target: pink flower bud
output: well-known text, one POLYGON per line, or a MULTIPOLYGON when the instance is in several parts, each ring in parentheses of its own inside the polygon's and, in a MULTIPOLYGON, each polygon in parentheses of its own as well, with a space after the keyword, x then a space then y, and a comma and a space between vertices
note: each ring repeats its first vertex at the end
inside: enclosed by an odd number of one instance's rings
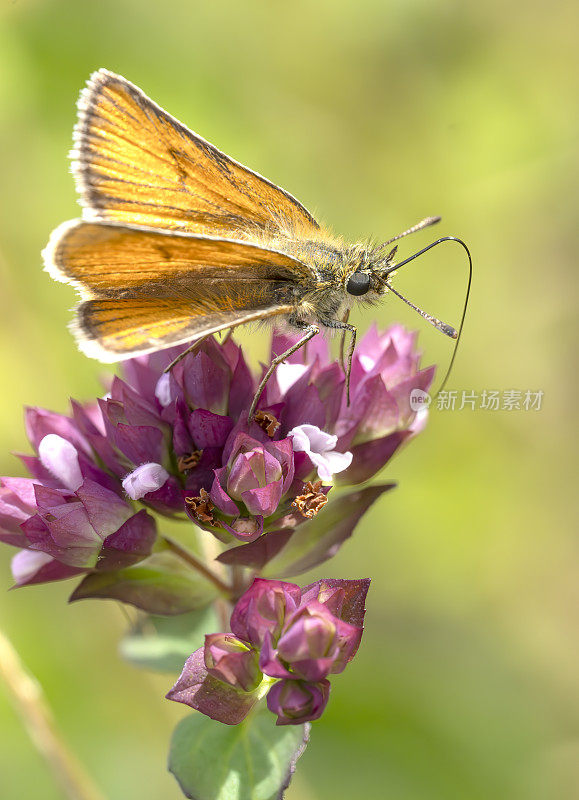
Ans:
POLYGON ((258 667, 258 654, 234 635, 225 633, 216 633, 205 636, 204 662, 209 674, 216 678, 244 691, 252 691, 261 683, 262 675, 258 667))
POLYGON ((211 490, 211 500, 223 514, 235 516, 241 512, 243 503, 250 514, 259 517, 268 517, 276 511, 285 492, 290 488, 295 474, 293 453, 291 441, 287 439, 263 443, 241 431, 232 436, 224 451, 225 466, 214 471, 215 477, 211 490))
POLYGON ((334 661, 338 654, 336 625, 330 612, 322 606, 318 610, 306 606, 295 614, 287 629, 280 638, 277 647, 279 658, 291 665, 293 673, 302 678, 309 680, 319 680, 327 676, 331 670, 334 661))
POLYGON ((298 680, 280 680, 270 690, 267 696, 267 705, 269 710, 277 715, 276 725, 300 724, 307 721, 318 719, 325 709, 329 698, 330 684, 328 680, 322 680, 315 683, 298 680))
POLYGON ((242 596, 234 608, 231 618, 231 629, 240 638, 257 646, 261 646, 266 633, 270 633, 276 641, 282 629, 285 618, 295 610, 299 602, 301 594, 300 588, 296 584, 257 578, 252 585, 242 596))

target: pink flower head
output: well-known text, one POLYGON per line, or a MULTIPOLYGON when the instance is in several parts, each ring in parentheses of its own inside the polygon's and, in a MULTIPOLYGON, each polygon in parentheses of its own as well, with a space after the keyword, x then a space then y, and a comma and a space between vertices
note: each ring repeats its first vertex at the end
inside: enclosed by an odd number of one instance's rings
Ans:
POLYGON ((267 707, 278 716, 277 725, 296 724, 319 718, 327 704, 330 688, 327 676, 342 671, 355 654, 361 639, 365 599, 370 583, 366 580, 321 580, 302 590, 295 584, 257 578, 235 606, 230 622, 233 634, 215 634, 206 637, 205 645, 189 657, 178 680, 167 695, 169 699, 186 704, 222 722, 236 724, 244 719, 259 698, 259 688, 276 679, 267 696, 267 707))
MULTIPOLYGON (((434 370, 420 370, 414 336, 398 325, 382 333, 373 327, 360 342, 353 359, 351 405, 346 405, 344 372, 339 361, 332 359, 322 334, 279 366, 259 401, 260 420, 246 418, 257 384, 238 346, 229 338, 222 343, 209 338, 169 371, 164 371, 186 345, 127 360, 120 376, 111 379, 106 396, 86 406, 74 401, 69 416, 31 407, 24 418, 32 452, 21 457, 32 478, 5 478, 0 489, 0 540, 25 551, 14 560, 14 574, 18 585, 84 574, 81 596, 103 596, 107 588, 90 574, 122 570, 151 555, 156 528, 147 510, 174 518, 185 517, 230 546, 218 556, 220 563, 260 571, 272 562, 283 574, 300 574, 334 555, 372 503, 388 486, 371 486, 338 495, 328 484, 353 485, 373 477, 406 440, 418 433, 419 421, 408 400, 413 389, 428 390, 434 370)), ((248 634, 276 650, 281 628, 297 606, 291 590, 284 589, 283 620, 274 602, 273 628, 260 604, 271 602, 264 596, 243 624, 248 634)), ((128 595, 146 607, 175 608, 172 588, 165 595, 165 582, 175 585, 168 554, 152 553, 154 569, 162 561, 163 580, 140 585, 141 574, 130 572, 137 582, 128 595)), ((296 339, 290 334, 274 334, 271 350, 277 355, 296 339)), ((299 624, 324 629, 325 616, 310 611, 299 624)), ((311 651, 309 659, 327 658, 311 651)), ((122 573, 118 585, 128 585, 122 573)), ((115 596, 124 599, 117 585, 115 596)))
POLYGON ((316 681, 326 677, 330 674, 342 671, 358 649, 362 634, 362 627, 347 623, 332 613, 328 607, 315 599, 300 606, 298 610, 286 620, 280 636, 276 644, 270 633, 266 634, 260 656, 260 668, 265 674, 279 678, 297 678, 316 681))
POLYGON ((3 479, 4 486, 0 496, 0 508, 9 511, 0 538, 34 553, 34 557, 21 555, 13 561, 14 577, 18 585, 54 580, 92 570, 104 571, 118 569, 141 560, 149 554, 156 535, 154 520, 143 510, 137 513, 114 492, 87 478, 75 491, 45 487, 23 479, 15 483, 9 479, 3 479), (11 520, 18 523, 17 529, 11 520))

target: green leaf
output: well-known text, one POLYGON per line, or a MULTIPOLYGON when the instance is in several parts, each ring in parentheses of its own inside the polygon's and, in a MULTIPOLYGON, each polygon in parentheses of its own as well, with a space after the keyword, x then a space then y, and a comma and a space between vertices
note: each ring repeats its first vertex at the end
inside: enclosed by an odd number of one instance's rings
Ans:
POLYGON ((173 734, 169 758, 169 768, 176 778, 185 796, 193 800, 281 800, 295 770, 296 763, 308 742, 310 725, 275 726, 275 717, 267 711, 252 713, 245 721, 235 726, 228 726, 197 713, 182 720, 173 734))
POLYGON ((146 669, 167 672, 180 672, 187 658, 197 649, 203 646, 205 634, 217 632, 220 625, 213 605, 202 610, 171 617, 148 615, 140 626, 126 635, 119 644, 119 652, 123 657, 134 665, 146 669))
POLYGON ((265 577, 285 577, 298 575, 311 569, 334 556, 345 540, 351 536, 359 520, 373 503, 385 492, 393 488, 396 484, 391 483, 372 486, 351 492, 342 494, 332 500, 314 517, 297 528, 287 543, 273 559, 266 565, 261 574, 265 577))
POLYGON ((87 598, 101 598, 116 599, 135 606, 150 613, 160 615, 178 615, 205 607, 219 594, 214 585, 171 552, 164 551, 155 553, 137 564, 124 569, 107 572, 94 572, 86 576, 72 594, 70 600, 74 601, 87 598))

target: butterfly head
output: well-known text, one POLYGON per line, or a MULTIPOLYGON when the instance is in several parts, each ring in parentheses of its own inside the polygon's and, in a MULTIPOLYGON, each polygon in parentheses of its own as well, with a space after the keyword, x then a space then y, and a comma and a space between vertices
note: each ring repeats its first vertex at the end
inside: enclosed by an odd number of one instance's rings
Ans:
POLYGON ((348 295, 362 299, 362 302, 374 302, 387 292, 389 287, 387 277, 392 271, 392 264, 397 248, 392 248, 388 253, 384 255, 384 246, 379 246, 375 248, 362 250, 353 269, 346 277, 344 287, 348 295))

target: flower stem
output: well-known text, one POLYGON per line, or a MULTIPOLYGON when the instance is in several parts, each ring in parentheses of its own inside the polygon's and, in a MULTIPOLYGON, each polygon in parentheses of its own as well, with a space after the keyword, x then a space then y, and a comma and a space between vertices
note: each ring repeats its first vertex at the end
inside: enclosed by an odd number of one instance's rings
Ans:
POLYGON ((72 800, 104 800, 104 797, 96 787, 78 760, 69 750, 57 728, 39 683, 25 668, 12 644, 0 630, 0 675, 4 680, 10 692, 15 706, 22 719, 32 741, 48 764, 66 796, 72 800))
POLYGON ((244 592, 252 581, 247 582, 246 577, 246 571, 241 565, 232 565, 231 569, 232 583, 232 587, 234 594, 234 599, 237 600, 244 592))
POLYGON ((164 535, 163 538, 170 550, 191 566, 219 589, 219 591, 230 597, 232 593, 232 587, 222 580, 199 559, 190 551, 184 548, 174 540, 164 535))
POLYGON ((220 630, 226 631, 229 630, 232 605, 223 598, 217 598, 214 604, 215 609, 220 625, 220 630))

